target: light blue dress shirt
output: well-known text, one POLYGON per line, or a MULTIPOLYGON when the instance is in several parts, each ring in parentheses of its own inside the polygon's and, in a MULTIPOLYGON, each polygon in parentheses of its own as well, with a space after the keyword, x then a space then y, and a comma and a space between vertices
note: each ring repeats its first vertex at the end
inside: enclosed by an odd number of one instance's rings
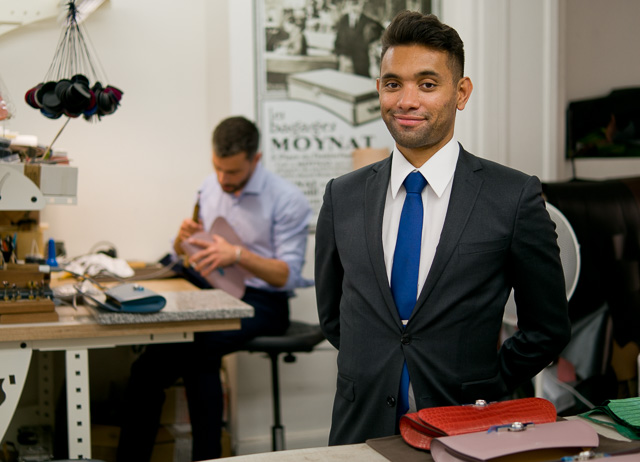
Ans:
POLYGON ((235 231, 249 251, 266 258, 278 259, 287 263, 289 267, 289 277, 285 286, 277 288, 256 277, 251 277, 245 280, 246 286, 264 290, 292 292, 295 288, 312 286, 314 281, 303 278, 301 273, 305 258, 309 224, 312 214, 308 201, 297 187, 264 168, 259 161, 249 181, 238 196, 224 192, 221 188, 215 173, 206 178, 200 187, 200 219, 205 230, 209 230, 217 217, 224 217, 235 231))

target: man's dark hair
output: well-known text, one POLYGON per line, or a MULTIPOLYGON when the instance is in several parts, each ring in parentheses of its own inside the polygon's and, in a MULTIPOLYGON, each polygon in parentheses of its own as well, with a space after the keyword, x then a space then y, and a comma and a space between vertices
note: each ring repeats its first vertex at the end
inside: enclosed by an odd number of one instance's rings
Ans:
POLYGON ((448 53, 451 71, 456 79, 464 77, 464 45, 456 30, 443 23, 433 14, 425 14, 413 11, 402 11, 394 18, 386 29, 381 39, 382 45, 381 60, 390 47, 405 45, 420 45, 448 53))
POLYGON ((215 155, 219 157, 229 157, 245 151, 248 160, 253 159, 258 150, 260 137, 258 129, 254 123, 241 116, 237 116, 227 118, 218 124, 213 133, 212 142, 215 155))

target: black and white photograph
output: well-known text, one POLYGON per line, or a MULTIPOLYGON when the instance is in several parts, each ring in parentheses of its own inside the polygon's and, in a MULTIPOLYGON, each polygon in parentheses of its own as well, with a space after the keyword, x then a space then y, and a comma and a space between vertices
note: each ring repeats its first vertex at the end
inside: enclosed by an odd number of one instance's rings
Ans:
POLYGON ((254 2, 255 24, 264 24, 264 34, 258 26, 256 57, 259 120, 263 134, 263 155, 270 168, 302 189, 316 213, 320 209, 323 187, 329 179, 388 156, 394 144, 382 122, 376 85, 380 64, 380 39, 385 28, 397 13, 405 9, 437 13, 438 1, 424 0, 266 0, 254 2))
POLYGON ((258 9, 263 8, 260 24, 264 24, 264 64, 266 71, 266 86, 268 91, 286 90, 288 75, 322 69, 328 69, 367 78, 376 78, 379 66, 380 40, 383 30, 396 13, 405 9, 426 12, 435 12, 432 0, 266 0, 257 2, 258 9))

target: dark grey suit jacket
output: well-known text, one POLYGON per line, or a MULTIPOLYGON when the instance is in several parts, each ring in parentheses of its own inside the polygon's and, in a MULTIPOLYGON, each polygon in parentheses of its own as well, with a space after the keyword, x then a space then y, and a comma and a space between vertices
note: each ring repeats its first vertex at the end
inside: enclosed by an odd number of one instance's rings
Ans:
POLYGON ((407 327, 403 329, 389 286, 383 252, 382 220, 391 167, 390 158, 330 181, 327 185, 316 229, 315 275, 319 320, 327 339, 339 350, 337 387, 329 444, 349 444, 395 434, 396 404, 402 366, 406 359, 418 408, 473 403, 477 399, 498 400, 533 376, 557 357, 570 338, 565 287, 554 225, 545 209, 540 182, 537 178, 469 154, 462 146, 453 181, 449 207, 434 260, 407 327), (516 297, 519 331, 500 346, 499 337, 505 304, 513 287, 516 297))

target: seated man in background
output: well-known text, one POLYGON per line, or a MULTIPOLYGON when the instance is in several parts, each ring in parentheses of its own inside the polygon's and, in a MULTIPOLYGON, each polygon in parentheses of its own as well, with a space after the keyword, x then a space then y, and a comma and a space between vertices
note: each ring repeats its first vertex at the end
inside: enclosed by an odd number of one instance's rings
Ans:
POLYGON ((150 460, 165 396, 164 391, 182 377, 186 391, 193 438, 192 461, 220 458, 223 402, 220 375, 221 358, 227 354, 236 351, 249 340, 260 335, 278 335, 285 332, 289 324, 289 300, 295 288, 313 284, 301 276, 305 253, 311 210, 305 197, 295 186, 262 168, 258 128, 244 117, 231 117, 221 122, 213 132, 213 164, 215 173, 206 178, 200 189, 198 219, 187 218, 182 223, 174 243, 174 250, 178 255, 183 254, 181 243, 187 241, 202 248, 188 259, 192 267, 205 277, 215 270, 236 264, 250 273, 245 281, 246 290, 242 300, 254 307, 255 317, 242 319, 240 331, 195 333, 193 343, 149 345, 133 365, 124 400, 121 432, 117 458, 118 462, 146 462, 150 460), (244 243, 240 246, 233 245, 220 236, 214 236, 212 242, 190 238, 195 233, 209 229, 217 217, 224 217, 244 243))

